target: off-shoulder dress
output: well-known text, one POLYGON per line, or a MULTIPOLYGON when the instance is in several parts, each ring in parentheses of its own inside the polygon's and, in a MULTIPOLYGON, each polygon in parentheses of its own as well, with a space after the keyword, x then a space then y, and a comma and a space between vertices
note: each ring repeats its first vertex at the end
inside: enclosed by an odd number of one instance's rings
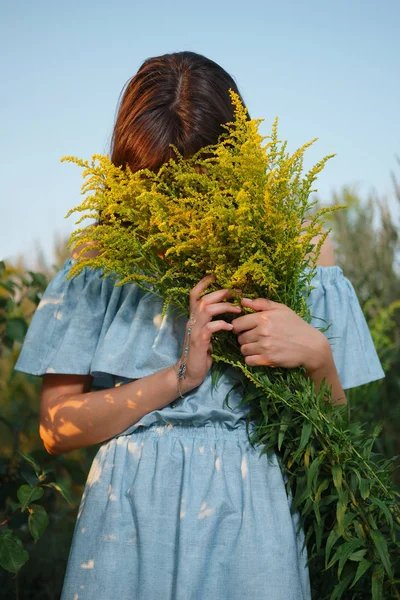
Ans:
MULTIPOLYGON (((198 388, 161 409, 150 412, 126 430, 101 445, 91 467, 79 509, 62 594, 62 600, 159 600, 311 600, 306 548, 302 551, 304 532, 298 533, 298 515, 290 513, 291 497, 286 494, 284 478, 275 456, 270 460, 249 444, 245 422, 248 411, 238 392, 229 395, 229 408, 225 400, 236 374, 229 369, 213 389, 210 373, 198 388)), ((170 312, 161 318, 161 300, 131 283, 118 287, 98 269, 85 268, 76 278, 65 279, 75 259, 69 258, 50 282, 34 315, 16 365, 16 370, 40 376, 47 373, 93 375, 92 390, 111 388, 151 374, 176 362, 182 350, 186 319, 173 317, 170 312)), ((314 325, 320 327, 322 318, 332 325, 326 332, 344 390, 383 378, 384 374, 354 288, 339 266, 318 267, 309 299, 314 325)))

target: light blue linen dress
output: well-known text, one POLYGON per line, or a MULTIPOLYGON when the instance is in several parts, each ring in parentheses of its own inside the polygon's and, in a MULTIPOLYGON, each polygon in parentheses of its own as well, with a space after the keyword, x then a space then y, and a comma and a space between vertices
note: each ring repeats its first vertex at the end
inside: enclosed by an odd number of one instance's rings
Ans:
MULTIPOLYGON (((61 600, 159 600, 311 600, 310 584, 303 530, 298 530, 298 513, 290 514, 291 496, 286 494, 284 478, 275 455, 270 459, 248 443, 245 421, 249 407, 239 405, 241 399, 238 393, 229 395, 229 408, 224 401, 236 377, 232 369, 222 377, 216 389, 212 389, 210 373, 197 389, 159 410, 154 410, 120 434, 102 444, 92 464, 78 514, 61 600)), ((93 376, 93 389, 107 389, 148 375, 176 363, 182 350, 186 318, 173 319, 170 312, 161 319, 161 300, 133 284, 116 287, 110 278, 101 279, 103 272, 86 267, 78 277, 65 281, 74 259, 68 259, 50 283, 34 315, 15 369, 36 375, 48 373, 89 374, 93 376)), ((382 378, 384 374, 353 286, 338 266, 319 267, 312 283, 315 287, 308 300, 313 316, 313 325, 320 327, 322 318, 332 325, 327 333, 343 388, 347 389, 382 378)))

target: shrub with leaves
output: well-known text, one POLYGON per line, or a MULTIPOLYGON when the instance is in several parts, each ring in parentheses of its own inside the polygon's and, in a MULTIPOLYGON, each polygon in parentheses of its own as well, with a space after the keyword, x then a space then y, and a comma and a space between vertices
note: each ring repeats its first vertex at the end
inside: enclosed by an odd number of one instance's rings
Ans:
POLYGON ((50 279, 47 274, 17 268, 0 261, 0 581, 1 597, 35 600, 55 600, 59 596, 78 506, 93 452, 78 451, 66 457, 49 455, 43 447, 38 430, 38 414, 40 390, 40 378, 16 372, 14 366, 32 315, 50 279))
MULTIPOLYGON (((325 157, 307 173, 303 174, 303 156, 311 141, 291 154, 278 138, 276 120, 267 144, 257 130, 261 119, 251 120, 237 95, 230 91, 235 110, 235 120, 227 125, 217 144, 204 148, 189 158, 183 158, 175 147, 176 158, 168 161, 156 173, 146 169, 132 173, 129 168, 115 167, 107 156, 95 155, 90 162, 72 157, 63 158, 84 167, 82 193, 90 192, 81 205, 71 210, 84 213, 77 223, 89 217, 97 219, 98 223, 74 231, 68 244, 77 248, 83 243, 96 243, 99 253, 96 257, 85 257, 88 246, 82 248, 68 277, 74 277, 87 266, 98 269, 121 285, 132 282, 165 298, 164 308, 188 313, 190 289, 206 274, 213 273, 216 277, 213 289, 239 287, 247 298, 266 297, 285 304, 310 323, 311 315, 306 303, 320 250, 330 230, 323 232, 323 216, 341 206, 322 208, 310 214, 317 201, 310 201, 313 183, 329 158, 325 157), (320 240, 314 249, 312 241, 318 234, 320 240)), ((276 452, 286 479, 287 491, 293 499, 292 510, 298 510, 306 535, 313 597, 317 600, 347 598, 399 598, 398 583, 400 514, 398 493, 391 481, 392 462, 374 453, 373 448, 380 426, 369 436, 358 423, 350 423, 347 409, 342 405, 333 405, 331 389, 324 379, 318 392, 303 368, 291 369, 246 366, 235 336, 228 332, 218 332, 213 342, 213 377, 215 384, 223 369, 232 367, 240 373, 243 401, 251 408, 247 419, 257 424, 248 440, 262 445, 262 452, 276 452)))
MULTIPOLYGON (((352 408, 353 417, 367 423, 376 423, 382 421, 384 425, 382 433, 376 441, 375 447, 388 458, 397 454, 396 470, 393 474, 398 487, 400 487, 400 289, 400 231, 395 219, 395 211, 390 210, 387 201, 375 193, 364 198, 347 186, 333 194, 333 204, 347 204, 347 210, 327 214, 327 219, 332 227, 332 234, 337 262, 348 276, 355 288, 385 373, 385 378, 367 385, 347 390, 348 401, 352 408)), ((394 174, 392 175, 394 185, 393 206, 400 207, 400 187, 394 174)))

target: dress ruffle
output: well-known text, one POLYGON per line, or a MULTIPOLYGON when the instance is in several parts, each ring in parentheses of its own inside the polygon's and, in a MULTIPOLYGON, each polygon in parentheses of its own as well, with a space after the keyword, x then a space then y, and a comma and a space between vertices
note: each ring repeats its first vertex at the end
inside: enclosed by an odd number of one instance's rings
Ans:
MULTIPOLYGON (((170 311, 162 318, 162 300, 132 284, 116 287, 110 278, 103 278, 102 271, 87 267, 77 276, 67 281, 66 276, 75 260, 68 258, 49 284, 33 317, 15 367, 16 370, 36 375, 48 373, 73 374, 91 374, 99 387, 112 386, 110 377, 132 380, 147 376, 176 362, 180 355, 186 322, 185 317, 173 318, 170 311)), ((331 324, 325 334, 330 342, 335 363, 344 390, 385 377, 366 321, 353 286, 339 266, 318 266, 308 301, 313 316, 312 324, 319 328, 331 324)))
POLYGON ((330 343, 334 360, 343 389, 347 389, 355 387, 383 378, 385 375, 375 348, 370 331, 352 283, 345 277, 342 268, 336 265, 326 267, 318 266, 316 274, 312 281, 313 289, 309 295, 308 302, 313 318, 311 324, 318 328, 329 327, 324 333, 330 343))

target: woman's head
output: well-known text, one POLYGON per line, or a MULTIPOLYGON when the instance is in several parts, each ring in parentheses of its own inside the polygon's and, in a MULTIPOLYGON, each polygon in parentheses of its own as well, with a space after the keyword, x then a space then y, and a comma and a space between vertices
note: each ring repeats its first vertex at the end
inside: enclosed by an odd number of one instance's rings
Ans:
POLYGON ((184 51, 147 59, 124 88, 113 133, 111 147, 111 161, 118 166, 128 164, 133 172, 146 167, 156 172, 161 165, 175 154, 169 144, 173 143, 184 157, 189 157, 203 147, 217 142, 219 135, 225 131, 220 125, 233 120, 234 111, 228 91, 230 87, 241 97, 235 81, 225 70, 212 60, 193 52, 184 51))

